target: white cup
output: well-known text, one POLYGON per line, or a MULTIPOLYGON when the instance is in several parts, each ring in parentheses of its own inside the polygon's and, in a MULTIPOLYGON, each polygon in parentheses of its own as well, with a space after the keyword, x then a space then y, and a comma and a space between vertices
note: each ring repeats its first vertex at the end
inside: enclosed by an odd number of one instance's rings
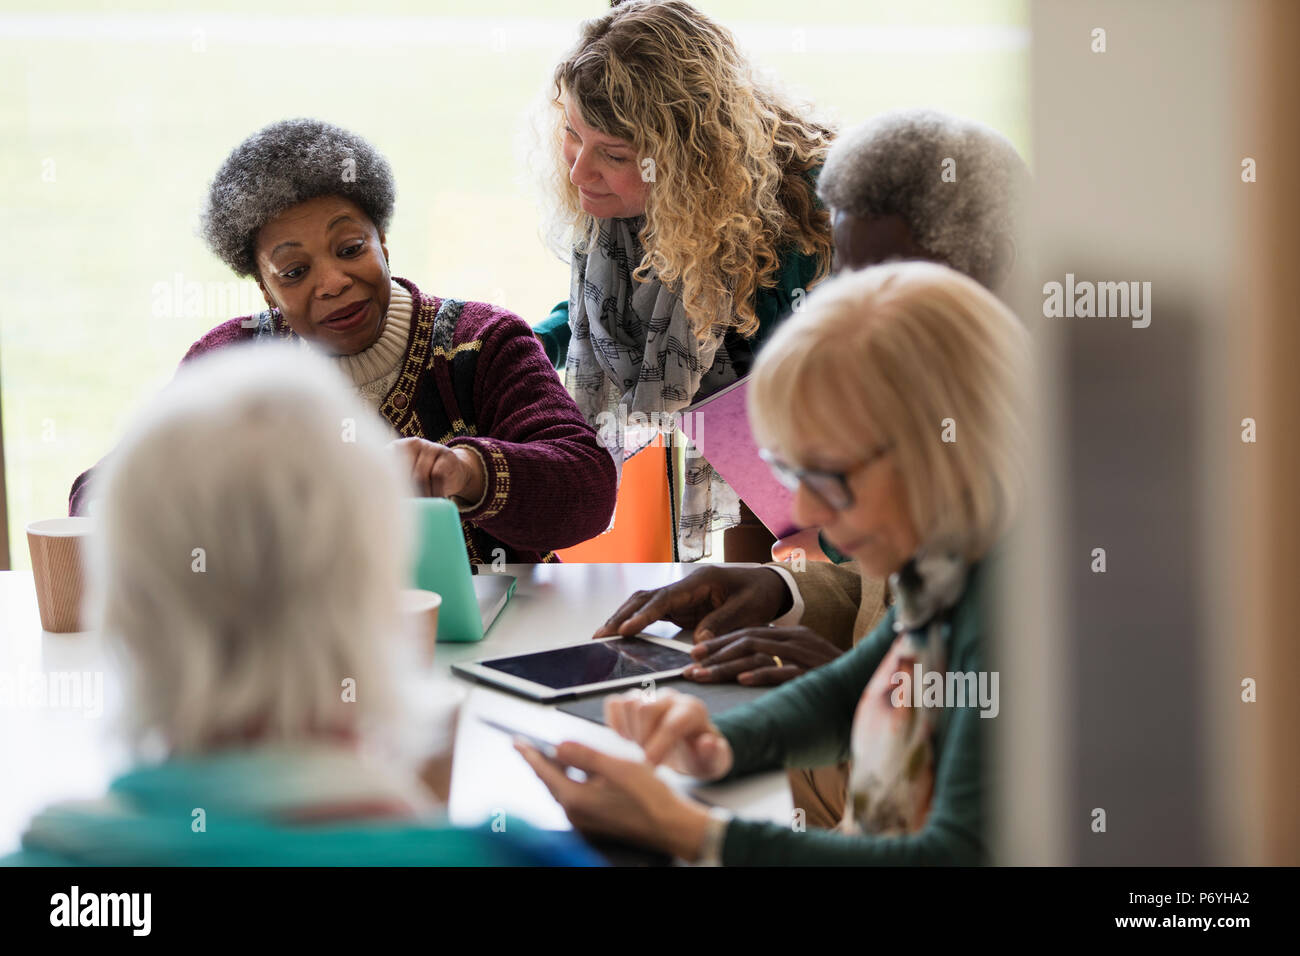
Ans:
POLYGON ((435 652, 438 628, 438 616, 442 598, 434 591, 415 589, 404 589, 401 593, 401 607, 404 623, 416 641, 423 661, 427 663, 431 662, 435 652))

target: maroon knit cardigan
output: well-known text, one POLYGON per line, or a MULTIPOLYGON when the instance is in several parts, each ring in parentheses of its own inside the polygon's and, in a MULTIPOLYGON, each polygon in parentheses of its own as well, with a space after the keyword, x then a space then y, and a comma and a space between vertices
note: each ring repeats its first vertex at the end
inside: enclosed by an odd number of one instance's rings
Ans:
MULTIPOLYGON (((414 297, 411 330, 397 380, 379 407, 380 414, 404 437, 416 436, 451 446, 470 445, 481 454, 488 472, 483 504, 461 516, 471 563, 488 563, 499 557, 508 562, 556 561, 552 550, 580 543, 605 531, 615 508, 617 481, 613 460, 564 388, 528 324, 512 313, 486 303, 448 300, 422 294, 412 282, 396 279, 414 297)), ((191 347, 180 366, 217 348, 252 340, 259 332, 252 317, 239 317, 215 327, 191 347)), ((69 515, 84 514, 94 468, 74 480, 69 501, 69 515)), ((296 338, 280 319, 274 330, 276 338, 296 338)))

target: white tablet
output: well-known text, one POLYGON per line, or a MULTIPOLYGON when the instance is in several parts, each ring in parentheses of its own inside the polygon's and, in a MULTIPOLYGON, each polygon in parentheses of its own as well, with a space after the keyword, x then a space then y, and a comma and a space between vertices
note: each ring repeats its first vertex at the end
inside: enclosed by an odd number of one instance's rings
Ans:
POLYGON ((637 636, 604 638, 538 652, 453 665, 452 670, 460 675, 499 687, 535 700, 550 702, 642 683, 679 677, 686 666, 694 662, 685 645, 673 640, 642 634, 637 636))

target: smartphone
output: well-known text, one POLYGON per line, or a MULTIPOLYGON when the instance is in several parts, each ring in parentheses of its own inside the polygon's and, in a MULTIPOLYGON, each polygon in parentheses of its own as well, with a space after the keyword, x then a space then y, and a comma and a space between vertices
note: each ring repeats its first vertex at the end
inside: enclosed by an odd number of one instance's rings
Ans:
POLYGON ((567 776, 577 782, 585 782, 587 777, 584 772, 563 763, 558 759, 556 746, 551 742, 485 717, 480 716, 479 720, 489 726, 507 734, 513 738, 520 738, 537 750, 547 759, 563 769, 567 776))
POLYGON ((479 719, 484 723, 513 737, 517 737, 522 739, 548 759, 559 764, 556 746, 550 742, 480 715, 479 719))

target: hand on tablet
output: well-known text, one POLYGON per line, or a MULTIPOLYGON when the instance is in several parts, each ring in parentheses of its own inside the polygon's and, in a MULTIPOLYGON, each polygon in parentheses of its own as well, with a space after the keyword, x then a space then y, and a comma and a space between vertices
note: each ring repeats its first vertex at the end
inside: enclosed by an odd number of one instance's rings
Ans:
POLYGON ((665 620, 684 628, 693 629, 695 641, 700 641, 744 627, 765 625, 781 615, 792 604, 789 591, 780 575, 766 568, 731 568, 714 566, 698 569, 682 580, 658 589, 633 593, 592 637, 597 638, 637 634, 654 621, 665 620))
POLYGON ((646 761, 652 765, 665 764, 680 773, 709 781, 720 779, 730 771, 733 763, 733 754, 729 743, 711 722, 707 709, 700 699, 668 689, 662 689, 648 702, 639 689, 605 699, 605 723, 622 736, 639 744, 645 752, 646 761))
POLYGON ((690 651, 696 662, 685 669, 683 676, 689 680, 705 683, 736 682, 750 686, 761 686, 781 684, 840 656, 843 651, 814 631, 804 626, 746 628, 696 644, 690 651))

